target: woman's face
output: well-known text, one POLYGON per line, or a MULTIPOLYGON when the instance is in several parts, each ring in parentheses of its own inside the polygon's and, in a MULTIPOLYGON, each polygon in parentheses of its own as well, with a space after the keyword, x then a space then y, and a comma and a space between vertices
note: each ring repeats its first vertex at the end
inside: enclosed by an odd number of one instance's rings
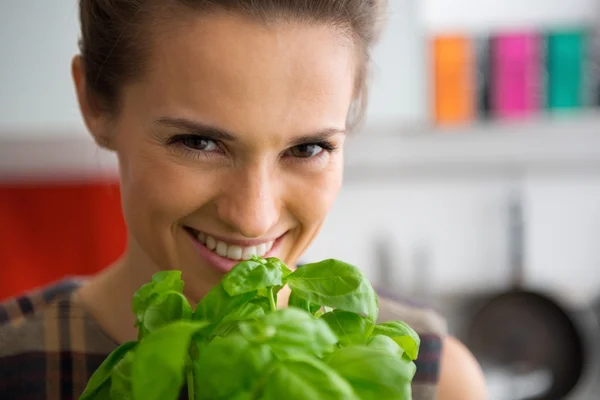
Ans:
POLYGON ((240 260, 253 254, 279 257, 292 266, 318 232, 341 186, 346 121, 354 86, 355 52, 346 38, 332 28, 306 25, 283 24, 269 27, 232 15, 217 15, 206 18, 196 18, 162 31, 154 46, 147 71, 142 80, 125 88, 117 121, 87 121, 94 135, 106 135, 119 160, 124 214, 130 233, 128 257, 152 269, 181 269, 190 293, 202 294, 220 280, 223 274, 240 260))

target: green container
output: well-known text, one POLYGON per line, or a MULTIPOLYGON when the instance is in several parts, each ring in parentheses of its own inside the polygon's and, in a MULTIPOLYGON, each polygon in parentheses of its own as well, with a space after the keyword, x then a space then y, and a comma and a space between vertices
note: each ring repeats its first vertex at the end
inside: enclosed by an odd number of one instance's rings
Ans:
POLYGON ((586 32, 582 30, 551 32, 547 37, 546 43, 547 47, 547 55, 546 59, 547 69, 546 105, 548 109, 554 110, 579 108, 583 106, 585 101, 584 84, 584 73, 587 51, 587 41, 586 32))

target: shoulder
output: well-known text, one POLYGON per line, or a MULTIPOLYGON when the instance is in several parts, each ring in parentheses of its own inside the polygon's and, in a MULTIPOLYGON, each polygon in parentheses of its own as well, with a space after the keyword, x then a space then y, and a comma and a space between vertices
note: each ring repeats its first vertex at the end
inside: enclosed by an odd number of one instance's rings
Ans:
POLYGON ((15 297, 0 302, 0 333, 5 335, 22 327, 42 313, 53 304, 55 300, 68 296, 78 287, 80 286, 80 282, 76 280, 65 280, 40 288, 38 288, 15 297))
POLYGON ((81 305, 76 294, 76 290, 83 285, 83 281, 74 279, 59 282, 24 294, 0 303, 0 361, 5 357, 34 352, 63 352, 68 351, 82 352, 89 349, 93 351, 102 351, 114 344, 103 332, 81 305))
POLYGON ((48 360, 48 351, 51 344, 49 340, 49 327, 56 326, 48 320, 58 321, 59 309, 63 303, 63 299, 68 299, 68 293, 72 292, 76 286, 75 282, 66 281, 28 292, 0 303, 0 377, 0 397, 4 398, 8 396, 15 399, 28 398, 27 396, 45 393, 45 373, 48 360))
POLYGON ((412 394, 414 399, 435 399, 440 382, 440 368, 444 338, 447 334, 447 327, 445 318, 435 309, 429 305, 378 290, 379 304, 379 321, 401 320, 413 328, 418 334, 421 341, 418 358, 414 361, 417 368, 412 387, 412 394))
POLYGON ((421 344, 418 358, 415 362, 417 369, 413 385, 413 398, 437 398, 441 400, 486 400, 488 396, 484 375, 476 359, 467 348, 457 339, 449 335, 445 318, 433 307, 394 295, 380 293, 379 299, 380 307, 380 322, 395 319, 404 321, 416 330, 421 339, 421 344))
POLYGON ((45 398, 47 390, 53 390, 55 394, 51 398, 71 398, 70 393, 81 391, 89 375, 116 346, 102 331, 79 304, 75 292, 82 282, 76 281, 64 281, 57 284, 19 296, 0 304, 0 383, 0 398, 22 399, 37 398, 45 398))
POLYGON ((454 337, 446 336, 443 341, 442 350, 442 356, 439 389, 439 400, 486 400, 489 396, 487 389, 484 375, 479 364, 467 347, 454 337))
POLYGON ((58 321, 64 313, 63 309, 68 306, 70 296, 79 285, 77 280, 65 280, 48 286, 36 289, 0 303, 0 362, 7 357, 23 353, 29 353, 43 350, 46 335, 49 331, 48 328, 55 324, 50 321, 58 321))

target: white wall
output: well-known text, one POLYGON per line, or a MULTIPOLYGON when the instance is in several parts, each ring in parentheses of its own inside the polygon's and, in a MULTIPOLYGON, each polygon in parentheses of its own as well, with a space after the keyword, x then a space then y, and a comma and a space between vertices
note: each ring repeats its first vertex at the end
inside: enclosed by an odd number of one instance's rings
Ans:
POLYGON ((490 30, 520 28, 549 28, 557 26, 587 23, 594 20, 600 4, 595 0, 471 0, 421 0, 423 18, 428 30, 435 32, 450 30, 456 30, 470 32, 489 32, 490 30))
POLYGON ((70 74, 70 61, 77 51, 78 29, 77 4, 75 0, 48 1, 44 0, 1 0, 0 5, 0 47, 1 51, 0 74, 0 138, 17 134, 20 136, 73 134, 78 135, 82 134, 83 127, 74 95, 70 74))
POLYGON ((600 171, 596 170, 589 173, 576 176, 531 176, 527 182, 527 194, 529 205, 530 230, 528 234, 528 260, 530 268, 530 278, 536 285, 554 288, 559 291, 566 291, 568 296, 583 297, 600 297, 600 171))
POLYGON ((391 0, 390 4, 387 26, 384 34, 372 54, 373 62, 367 122, 399 124, 411 126, 420 124, 428 118, 430 97, 427 81, 427 61, 426 38, 419 3, 413 0, 391 0))

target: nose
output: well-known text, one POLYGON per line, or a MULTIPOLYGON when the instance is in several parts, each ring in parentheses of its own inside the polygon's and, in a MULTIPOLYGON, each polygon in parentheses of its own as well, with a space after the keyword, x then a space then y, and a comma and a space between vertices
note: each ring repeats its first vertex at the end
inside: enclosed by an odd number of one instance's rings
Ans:
POLYGON ((268 167, 262 166, 257 166, 250 168, 246 168, 242 171, 237 171, 226 183, 221 195, 217 201, 217 210, 220 220, 227 225, 231 231, 241 234, 246 238, 258 238, 268 234, 279 219, 280 213, 280 202, 273 176, 268 167))

